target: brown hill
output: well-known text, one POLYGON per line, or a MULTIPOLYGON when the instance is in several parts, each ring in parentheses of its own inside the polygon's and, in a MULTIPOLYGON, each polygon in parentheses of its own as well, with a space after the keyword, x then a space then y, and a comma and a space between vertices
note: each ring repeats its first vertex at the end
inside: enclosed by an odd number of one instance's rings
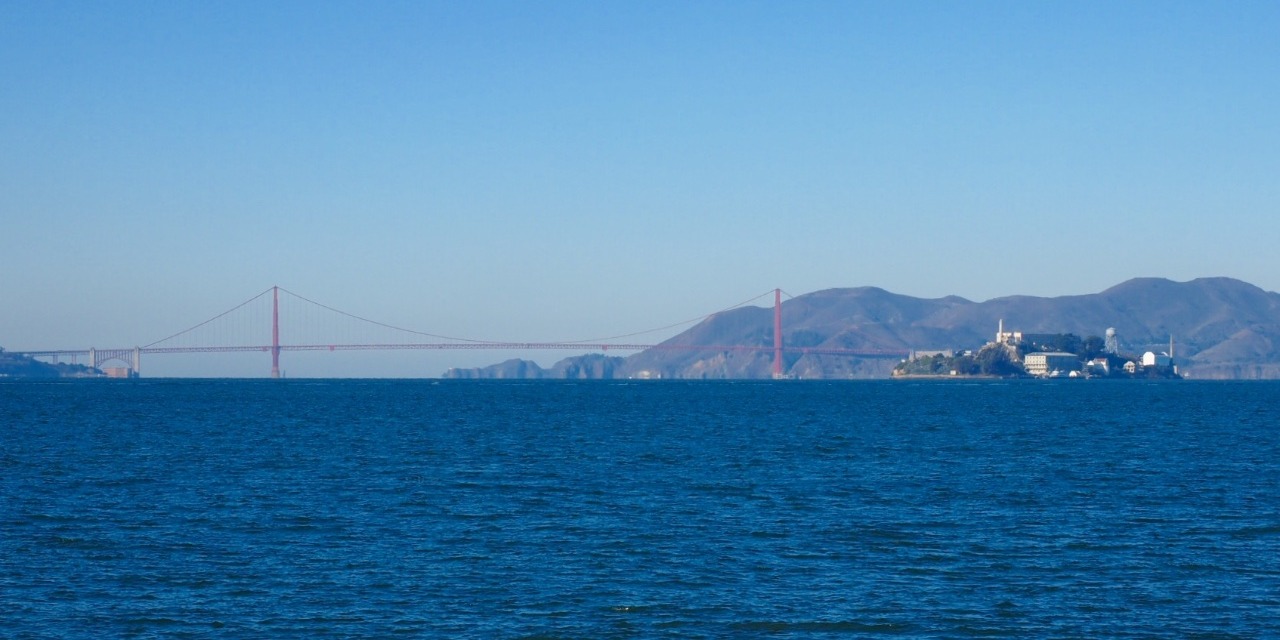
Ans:
MULTIPOLYGON (((976 303, 955 296, 928 300, 896 294, 872 287, 825 290, 799 296, 782 303, 784 342, 788 347, 804 347, 900 351, 942 349, 975 349, 993 338, 1000 319, 1008 330, 1029 333, 1073 333, 1082 337, 1103 335, 1108 326, 1117 329, 1124 352, 1165 351, 1172 336, 1181 370, 1192 378, 1280 377, 1280 295, 1231 278, 1204 278, 1182 283, 1160 278, 1133 279, 1096 294, 1054 297, 1009 296, 976 303)), ((615 362, 591 356, 567 359, 536 377, 766 378, 772 373, 771 351, 652 349, 615 362)), ((752 307, 717 314, 667 341, 663 345, 724 345, 768 347, 772 345, 772 310, 752 307)), ((785 372, 800 377, 885 377, 895 360, 805 355, 789 351, 784 358, 785 372)), ((468 371, 468 377, 494 377, 515 374, 510 364, 468 371)))

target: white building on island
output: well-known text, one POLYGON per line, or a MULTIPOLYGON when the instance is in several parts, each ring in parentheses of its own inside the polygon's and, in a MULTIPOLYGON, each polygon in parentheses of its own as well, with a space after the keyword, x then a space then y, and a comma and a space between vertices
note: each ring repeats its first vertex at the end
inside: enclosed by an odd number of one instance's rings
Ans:
POLYGON ((1024 355, 1024 366, 1028 374, 1039 376, 1046 376, 1055 371, 1068 372, 1080 370, 1080 360, 1076 354, 1063 352, 1037 352, 1024 355))

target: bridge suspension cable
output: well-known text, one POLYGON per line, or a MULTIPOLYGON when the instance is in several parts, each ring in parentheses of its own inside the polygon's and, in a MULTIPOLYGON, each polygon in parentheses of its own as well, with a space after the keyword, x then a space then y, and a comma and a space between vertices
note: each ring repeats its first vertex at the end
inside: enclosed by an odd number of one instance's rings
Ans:
MULTIPOLYGON (((514 344, 508 340, 499 340, 447 335, 403 327, 356 314, 314 300, 287 289, 272 287, 259 293, 225 311, 194 325, 155 341, 142 345, 143 349, 168 349, 176 346, 167 343, 207 327, 264 298, 276 290, 313 307, 362 323, 398 332, 444 341, 499 347, 514 344)), ((551 344, 568 346, 597 344, 665 331, 698 322, 713 316, 746 306, 772 294, 771 290, 710 313, 648 329, 609 336, 574 339, 550 340, 536 344, 551 344)), ((201 350, 208 348, 254 348, 266 345, 258 339, 250 339, 247 344, 229 344, 219 347, 207 343, 175 348, 201 350)), ((247 328, 243 319, 236 326, 223 328, 238 335, 247 328)), ((296 345, 307 344, 310 340, 299 342, 290 340, 280 346, 288 348, 291 342, 296 345)), ((400 341, 386 341, 387 346, 404 346, 400 341)), ((342 340, 341 342, 366 342, 363 340, 342 340)), ((331 338, 324 342, 339 343, 331 338)), ((258 320, 249 319, 251 325, 258 320)), ((361 346, 371 346, 367 343, 361 346)))
POLYGON ((272 292, 273 288, 269 288, 260 293, 232 308, 205 321, 156 341, 140 347, 146 349, 189 333, 212 323, 237 311, 264 296, 272 292))
POLYGON ((444 340, 473 343, 488 344, 495 344, 500 341, 474 339, 448 336, 399 327, 356 315, 309 299, 286 289, 280 287, 280 291, 305 302, 352 319, 364 322, 385 328, 421 336, 444 340))
POLYGON ((744 301, 717 311, 679 322, 652 329, 613 336, 579 340, 559 341, 564 344, 578 344, 609 341, 664 331, 707 319, 713 316, 745 306, 769 295, 773 291, 768 291, 744 301))

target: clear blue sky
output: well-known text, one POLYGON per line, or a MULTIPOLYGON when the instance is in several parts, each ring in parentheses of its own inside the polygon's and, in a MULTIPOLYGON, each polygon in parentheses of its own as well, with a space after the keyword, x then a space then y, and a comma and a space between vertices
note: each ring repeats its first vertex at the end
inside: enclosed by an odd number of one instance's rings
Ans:
MULTIPOLYGON (((1228 276, 1280 290, 1280 4, 1273 2, 579 2, 155 2, 11 2, 0 5, 0 232, 4 237, 0 344, 11 349, 141 345, 213 315, 275 284, 328 304, 389 323, 444 334, 515 340, 551 340, 625 333, 705 314, 778 286, 793 294, 834 287, 872 285, 919 297, 1091 293, 1136 276, 1228 276)), ((450 365, 484 365, 508 354, 343 354, 299 361, 297 375, 437 375, 450 365)), ((191 375, 203 364, 165 364, 158 355, 143 365, 153 374, 191 375)), ((208 372, 264 374, 260 355, 208 372)), ((560 354, 534 354, 545 365, 560 354)))

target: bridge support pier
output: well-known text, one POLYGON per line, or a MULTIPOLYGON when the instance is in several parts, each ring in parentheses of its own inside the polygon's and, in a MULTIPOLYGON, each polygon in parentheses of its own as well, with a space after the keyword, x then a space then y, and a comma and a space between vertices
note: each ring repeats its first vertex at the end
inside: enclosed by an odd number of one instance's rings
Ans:
POLYGON ((281 350, 279 340, 279 323, 278 294, 278 286, 274 286, 273 291, 272 337, 272 363, 271 376, 274 380, 280 378, 279 362, 279 358, 281 350))
POLYGON ((781 313, 781 293, 780 289, 775 289, 774 324, 774 346, 773 379, 780 379, 784 377, 783 370, 783 347, 781 313))

